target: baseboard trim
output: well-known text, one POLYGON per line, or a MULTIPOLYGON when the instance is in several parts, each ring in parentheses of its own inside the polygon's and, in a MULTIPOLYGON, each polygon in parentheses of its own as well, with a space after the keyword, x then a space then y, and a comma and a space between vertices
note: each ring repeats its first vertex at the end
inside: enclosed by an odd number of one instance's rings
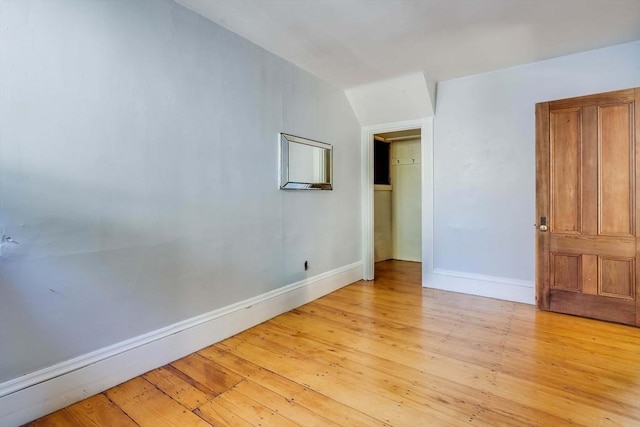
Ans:
POLYGON ((113 345, 0 384, 0 425, 7 427, 21 425, 107 389, 222 340, 294 308, 307 303, 356 281, 362 279, 362 262, 360 261, 306 279, 260 295, 113 345))
POLYGON ((534 283, 529 281, 455 271, 439 269, 434 269, 431 274, 425 274, 423 278, 423 287, 475 295, 523 303, 530 304, 535 304, 535 292, 534 283))

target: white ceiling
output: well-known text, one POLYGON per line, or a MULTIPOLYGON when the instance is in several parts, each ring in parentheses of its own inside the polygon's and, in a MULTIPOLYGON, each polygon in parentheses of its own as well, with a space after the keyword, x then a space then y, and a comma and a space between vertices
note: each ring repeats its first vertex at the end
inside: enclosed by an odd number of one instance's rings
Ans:
POLYGON ((640 39, 640 0, 175 0, 211 20, 341 88, 348 88, 401 75, 422 71, 431 79, 440 81, 640 39))

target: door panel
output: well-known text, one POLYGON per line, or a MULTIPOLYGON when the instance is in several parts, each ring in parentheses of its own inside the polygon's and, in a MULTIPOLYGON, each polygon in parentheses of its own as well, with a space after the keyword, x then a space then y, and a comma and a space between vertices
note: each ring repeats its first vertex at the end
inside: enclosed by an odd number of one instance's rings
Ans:
POLYGON ((640 89, 620 91, 536 104, 536 211, 538 218, 548 218, 548 227, 537 230, 536 247, 536 296, 538 307, 542 309, 631 324, 640 325, 639 279, 640 239, 638 235, 640 220, 637 182, 640 159, 637 127, 640 122, 637 111, 640 101, 640 89))
POLYGON ((552 213, 550 218, 552 230, 557 232, 574 233, 579 233, 581 229, 581 198, 580 191, 581 161, 581 109, 571 109, 569 110, 561 110, 550 113, 551 131, 550 139, 551 153, 551 186, 552 190, 551 197, 552 213))
POLYGON ((600 235, 633 236, 632 210, 631 212, 633 190, 631 177, 633 176, 633 148, 631 123, 632 104, 625 104, 599 107, 599 122, 600 136, 597 141, 600 154, 599 176, 600 212, 600 235))
POLYGON ((551 271, 553 275, 551 282, 553 288, 571 291, 580 291, 580 255, 572 255, 551 253, 551 271))
POLYGON ((599 257, 600 265, 599 271, 601 270, 599 295, 629 299, 634 299, 634 259, 623 259, 604 257, 599 257))

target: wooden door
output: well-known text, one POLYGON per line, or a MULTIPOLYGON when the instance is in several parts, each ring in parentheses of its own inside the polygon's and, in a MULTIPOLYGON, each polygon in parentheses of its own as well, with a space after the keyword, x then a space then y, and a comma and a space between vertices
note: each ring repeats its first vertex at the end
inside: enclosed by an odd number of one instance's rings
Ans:
POLYGON ((536 262, 536 301, 540 309, 612 321, 640 326, 640 233, 640 186, 638 180, 640 165, 640 112, 640 88, 536 104, 536 211, 537 215, 536 262))

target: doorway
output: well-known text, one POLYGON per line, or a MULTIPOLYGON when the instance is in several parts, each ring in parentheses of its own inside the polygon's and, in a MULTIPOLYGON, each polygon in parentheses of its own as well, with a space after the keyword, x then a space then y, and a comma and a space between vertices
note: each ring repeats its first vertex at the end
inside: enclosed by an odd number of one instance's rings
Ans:
POLYGON ((362 127, 361 141, 362 153, 362 177, 361 181, 362 189, 362 238, 363 280, 374 280, 374 179, 373 175, 374 171, 373 156, 375 134, 415 129, 420 129, 421 143, 421 203, 421 226, 422 262, 421 269, 423 287, 427 283, 433 272, 433 133, 433 116, 424 118, 362 127))
POLYGON ((374 259, 376 263, 388 260, 422 262, 421 201, 421 129, 412 129, 374 134, 374 243, 374 259))

